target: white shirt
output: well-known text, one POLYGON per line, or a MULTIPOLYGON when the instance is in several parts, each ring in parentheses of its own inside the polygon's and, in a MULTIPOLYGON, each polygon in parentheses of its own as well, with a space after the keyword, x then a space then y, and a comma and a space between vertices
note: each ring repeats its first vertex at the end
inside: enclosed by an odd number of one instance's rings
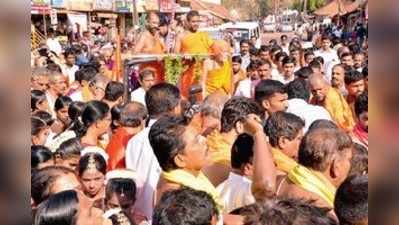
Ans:
POLYGON ((75 80, 75 75, 76 71, 80 70, 78 69, 80 68, 76 65, 72 65, 74 66, 70 67, 66 65, 62 65, 61 68, 63 74, 67 76, 68 76, 69 82, 69 84, 72 84, 75 80))
POLYGON ((131 100, 134 101, 142 103, 145 107, 146 106, 145 99, 145 94, 146 94, 145 90, 141 87, 137 89, 131 93, 131 100))
POLYGON ((245 71, 246 71, 246 70, 249 65, 251 61, 250 59, 250 55, 248 53, 247 55, 241 56, 242 60, 241 68, 245 71))
POLYGON ((285 85, 286 84, 287 84, 295 79, 295 76, 292 76, 291 79, 286 80, 284 76, 282 75, 281 75, 275 80, 279 81, 285 85))
POLYGON ((332 76, 332 70, 334 66, 339 64, 340 62, 333 61, 328 64, 326 64, 325 78, 329 83, 330 84, 331 84, 332 76))
POLYGON ((252 194, 251 188, 252 182, 251 180, 243 176, 230 172, 228 179, 218 186, 217 189, 220 197, 224 203, 225 207, 223 212, 228 213, 238 208, 255 203, 255 199, 252 194))
POLYGON ((149 126, 129 140, 126 149, 126 156, 125 160, 127 168, 137 172, 138 177, 143 183, 143 188, 140 195, 137 198, 136 202, 137 210, 144 214, 148 218, 152 218, 154 199, 159 178, 161 174, 162 170, 158 162, 156 157, 150 144, 148 135, 151 127, 156 120, 150 120, 149 126))
POLYGON ((272 80, 279 80, 281 76, 277 69, 275 68, 274 68, 271 70, 272 80))
POLYGON ((248 78, 245 79, 241 81, 240 81, 237 87, 237 89, 235 93, 235 96, 240 96, 244 97, 251 98, 252 94, 252 83, 250 79, 248 78))
POLYGON ((46 40, 46 44, 49 49, 50 50, 54 52, 58 55, 60 55, 62 52, 62 47, 57 38, 52 39, 50 38, 46 40))
POLYGON ((295 98, 297 99, 292 99, 288 100, 288 109, 285 111, 294 114, 301 118, 305 121, 304 133, 306 133, 311 124, 315 121, 320 119, 331 120, 331 117, 328 111, 324 108, 320 106, 317 106, 309 104, 304 100, 295 98))
POLYGON ((315 52, 315 56, 321 56, 324 60, 324 67, 323 69, 326 74, 327 71, 327 67, 329 63, 334 62, 334 61, 339 63, 339 59, 336 51, 332 49, 328 50, 330 51, 325 51, 321 49, 315 52))
POLYGON ((46 96, 48 103, 49 108, 49 112, 55 120, 56 117, 56 113, 54 108, 55 106, 55 102, 57 99, 57 97, 54 98, 54 97, 49 94, 49 92, 46 92, 46 96))
POLYGON ((74 101, 82 101, 83 103, 83 98, 82 91, 80 90, 78 90, 76 91, 71 94, 70 95, 69 97, 74 101))

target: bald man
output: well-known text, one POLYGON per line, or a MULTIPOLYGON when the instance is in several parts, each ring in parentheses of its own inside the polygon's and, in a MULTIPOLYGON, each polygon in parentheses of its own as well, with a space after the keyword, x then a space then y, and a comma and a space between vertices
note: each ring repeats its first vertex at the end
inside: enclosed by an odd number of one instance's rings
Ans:
POLYGON ((355 124, 352 114, 352 112, 349 106, 344 97, 340 94, 338 90, 330 86, 321 74, 312 74, 309 78, 309 82, 313 96, 311 100, 312 104, 321 106, 325 108, 330 114, 333 120, 343 129, 347 131, 352 130, 355 124))

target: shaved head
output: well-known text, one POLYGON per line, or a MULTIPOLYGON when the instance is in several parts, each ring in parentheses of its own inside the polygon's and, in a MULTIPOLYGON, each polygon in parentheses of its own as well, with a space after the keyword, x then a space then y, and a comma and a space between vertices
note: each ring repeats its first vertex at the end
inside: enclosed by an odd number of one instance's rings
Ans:
POLYGON ((308 80, 310 85, 311 89, 313 95, 316 100, 316 102, 320 103, 324 102, 325 99, 328 91, 330 87, 326 79, 320 74, 313 74, 311 75, 310 75, 308 80))

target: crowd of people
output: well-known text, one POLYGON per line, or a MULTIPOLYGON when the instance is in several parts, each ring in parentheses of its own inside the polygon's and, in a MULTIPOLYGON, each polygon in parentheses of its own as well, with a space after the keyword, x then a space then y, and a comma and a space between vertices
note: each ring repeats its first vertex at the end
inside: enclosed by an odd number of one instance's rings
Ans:
POLYGON ((198 79, 192 63, 187 62, 187 71, 182 72, 177 86, 166 82, 162 62, 141 64, 137 80, 139 85, 129 96, 125 96, 126 84, 112 76, 115 65, 115 43, 102 46, 94 42, 86 31, 81 40, 68 46, 57 45, 55 32, 50 29, 48 42, 38 51, 33 53, 31 81, 31 189, 32 225, 218 225, 367 225, 368 221, 368 53, 367 40, 340 38, 330 32, 319 33, 311 48, 303 48, 303 39, 285 36, 257 47, 254 40, 240 40, 238 53, 231 39, 214 40, 205 32, 198 31, 200 19, 198 12, 192 11, 186 15, 183 31, 170 35, 169 21, 155 13, 148 13, 146 29, 134 45, 127 48, 131 55, 175 53, 186 54, 209 54, 210 58, 202 61, 198 79))

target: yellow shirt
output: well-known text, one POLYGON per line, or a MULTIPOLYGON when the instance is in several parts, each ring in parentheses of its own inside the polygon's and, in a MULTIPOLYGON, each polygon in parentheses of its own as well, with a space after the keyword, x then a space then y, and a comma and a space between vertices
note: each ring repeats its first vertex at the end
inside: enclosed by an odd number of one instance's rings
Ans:
POLYGON ((209 152, 211 160, 213 163, 217 163, 228 166, 229 168, 231 165, 231 152, 232 144, 230 144, 226 141, 223 138, 219 131, 215 130, 207 137, 207 144, 209 148, 209 152))

